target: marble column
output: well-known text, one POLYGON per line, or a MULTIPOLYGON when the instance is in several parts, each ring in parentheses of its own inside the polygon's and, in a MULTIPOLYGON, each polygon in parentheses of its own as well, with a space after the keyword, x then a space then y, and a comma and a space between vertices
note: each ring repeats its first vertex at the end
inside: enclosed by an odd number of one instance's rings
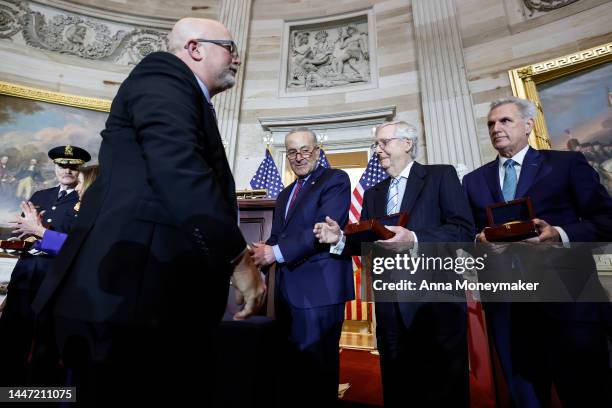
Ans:
POLYGON ((229 30, 232 34, 237 46, 242 63, 236 77, 236 83, 234 87, 229 90, 215 96, 213 100, 218 120, 219 128, 230 166, 233 171, 234 165, 234 160, 237 143, 237 133, 239 116, 242 96, 244 72, 245 68, 245 55, 247 48, 248 35, 249 31, 252 0, 223 0, 220 8, 219 19, 229 30))
POLYGON ((459 172, 470 171, 482 165, 477 135, 475 117, 466 74, 455 0, 412 0, 412 7, 418 58, 418 68, 424 120, 424 130, 428 164, 442 163, 455 165, 459 172))

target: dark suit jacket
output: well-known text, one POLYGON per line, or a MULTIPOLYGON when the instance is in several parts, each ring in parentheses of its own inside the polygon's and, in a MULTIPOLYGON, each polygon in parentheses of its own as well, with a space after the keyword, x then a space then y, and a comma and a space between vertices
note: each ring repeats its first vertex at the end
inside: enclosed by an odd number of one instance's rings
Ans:
POLYGON ((306 308, 342 303, 354 299, 354 287, 351 262, 349 258, 329 254, 329 245, 320 245, 313 233, 313 227, 316 223, 324 221, 327 215, 343 226, 347 223, 350 203, 350 183, 347 173, 337 169, 326 169, 320 166, 312 173, 300 192, 294 204, 285 217, 285 211, 287 207, 290 194, 296 182, 294 182, 282 191, 277 198, 271 234, 267 244, 272 246, 278 244, 286 262, 278 265, 282 272, 281 286, 293 307, 306 308))
POLYGON ((53 309, 56 316, 90 322, 152 326, 197 317, 202 323, 218 321, 225 306, 232 261, 247 247, 237 224, 237 205, 233 180, 216 123, 193 73, 173 54, 158 52, 149 55, 138 64, 121 86, 113 102, 99 153, 100 175, 85 195, 77 221, 59 255, 53 272, 45 280, 33 305, 35 311, 41 311, 54 296, 53 309))
MULTIPOLYGON (((69 231, 75 219, 76 212, 74 207, 78 201, 78 195, 75 190, 58 201, 59 187, 55 187, 38 191, 33 194, 30 200, 36 207, 38 212, 45 211, 42 221, 47 228, 56 231, 65 233, 69 231)), ((53 263, 52 257, 45 255, 37 255, 33 256, 28 253, 23 253, 18 261, 11 275, 10 287, 33 291, 37 291, 46 274, 51 271, 53 263)))
MULTIPOLYGON (((406 227, 415 233, 419 243, 441 243, 464 242, 473 240, 473 234, 474 228, 471 213, 462 191, 455 169, 449 165, 424 165, 414 162, 410 171, 401 205, 400 211, 409 213, 409 220, 406 227)), ((391 178, 388 178, 365 191, 361 216, 362 220, 386 215, 387 195, 391 178)), ((418 304, 400 301, 399 306, 405 325, 410 325, 417 311, 418 304)), ((444 320, 448 320, 449 331, 466 329, 457 327, 458 322, 453 315, 448 315, 440 312, 439 316, 444 320)), ((447 307, 458 308, 461 315, 465 317, 465 304, 445 304, 441 303, 435 306, 441 310, 447 307)), ((377 303, 377 313, 384 313, 385 309, 389 307, 390 303, 377 303)))
MULTIPOLYGON (((600 184, 598 175, 581 153, 549 150, 536 150, 529 148, 523 163, 515 194, 516 198, 527 197, 531 198, 536 217, 542 219, 551 225, 561 227, 568 235, 570 242, 609 242, 612 238, 612 200, 604 187, 600 184)), ((476 221, 477 232, 480 232, 486 225, 486 207, 491 204, 504 201, 500 186, 498 158, 466 175, 463 180, 463 185, 476 221)), ((559 264, 568 255, 575 258, 572 264, 577 265, 576 259, 586 259, 579 270, 570 269, 568 276, 558 275, 571 291, 586 282, 591 280, 596 272, 592 257, 580 249, 572 249, 573 254, 560 249, 558 255, 552 256, 554 249, 549 249, 546 255, 536 255, 544 265, 529 263, 533 274, 538 270, 549 270, 553 273, 563 273, 565 268, 559 268, 559 264)), ((585 303, 557 303, 541 305, 548 313, 560 319, 598 321, 610 312, 597 304, 585 303)))
MULTIPOLYGON (((530 196, 536 216, 552 225, 561 227, 567 234, 571 242, 591 242, 612 240, 612 201, 604 187, 600 184, 598 175, 581 153, 549 150, 536 150, 529 148, 523 163, 515 195, 516 198, 530 196)), ((486 226, 486 207, 491 204, 504 201, 500 186, 498 158, 466 175, 462 182, 475 218, 477 233, 486 226)))

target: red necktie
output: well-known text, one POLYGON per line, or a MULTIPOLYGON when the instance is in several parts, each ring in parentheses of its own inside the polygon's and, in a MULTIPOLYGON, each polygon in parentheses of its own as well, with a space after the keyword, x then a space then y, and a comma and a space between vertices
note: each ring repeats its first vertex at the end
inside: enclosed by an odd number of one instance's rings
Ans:
POLYGON ((298 179, 297 185, 295 189, 289 205, 288 210, 290 210, 294 204, 296 200, 296 198, 301 190, 305 181, 305 179, 298 179))

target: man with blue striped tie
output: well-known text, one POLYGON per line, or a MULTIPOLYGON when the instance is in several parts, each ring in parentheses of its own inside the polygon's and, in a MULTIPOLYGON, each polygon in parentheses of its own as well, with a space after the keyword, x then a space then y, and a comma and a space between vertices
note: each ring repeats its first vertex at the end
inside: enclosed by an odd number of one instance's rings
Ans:
MULTIPOLYGON (((377 325, 377 342, 380 354, 381 372, 385 407, 426 406, 442 406, 465 407, 469 406, 469 385, 466 331, 467 320, 465 303, 387 302, 377 300, 375 306, 377 325)), ((455 169, 449 165, 422 165, 416 162, 418 134, 415 127, 401 120, 381 124, 376 129, 372 153, 377 155, 384 170, 390 177, 365 191, 361 219, 365 220, 404 211, 410 215, 406 226, 387 226, 396 235, 385 242, 410 243, 443 243, 469 241, 473 240, 473 221, 455 169)), ((332 244, 331 253, 359 254, 360 244, 342 234, 337 223, 328 217, 326 222, 315 224, 314 233, 320 242, 332 244)))

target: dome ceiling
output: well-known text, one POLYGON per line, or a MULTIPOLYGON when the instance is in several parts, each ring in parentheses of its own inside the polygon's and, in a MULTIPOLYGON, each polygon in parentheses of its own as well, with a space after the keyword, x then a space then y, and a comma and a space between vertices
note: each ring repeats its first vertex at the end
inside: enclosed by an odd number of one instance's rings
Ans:
POLYGON ((39 0, 36 2, 50 5, 59 4, 67 5, 71 3, 80 6, 108 11, 115 13, 123 13, 135 16, 143 17, 160 18, 174 20, 187 16, 211 18, 217 18, 220 7, 221 0, 194 0, 190 1, 178 0, 139 0, 135 1, 121 0, 39 0))

